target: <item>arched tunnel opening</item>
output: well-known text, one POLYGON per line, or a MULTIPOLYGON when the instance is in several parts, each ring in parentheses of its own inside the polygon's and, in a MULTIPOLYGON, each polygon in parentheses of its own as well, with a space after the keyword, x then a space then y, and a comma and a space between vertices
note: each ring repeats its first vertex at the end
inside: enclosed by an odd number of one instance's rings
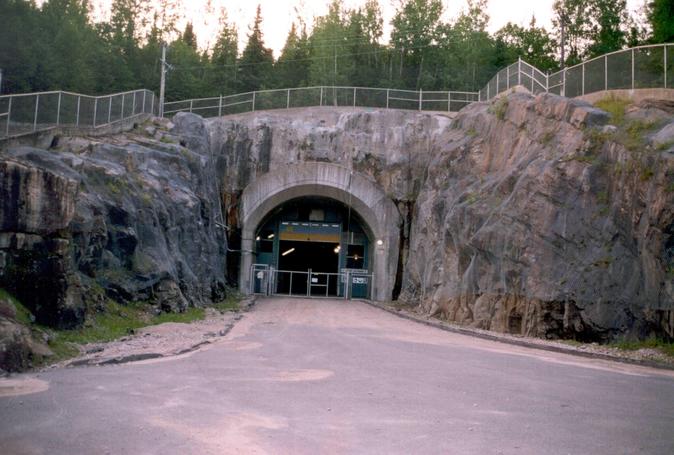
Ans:
POLYGON ((372 269, 373 255, 373 234, 357 212, 346 204, 326 197, 309 196, 292 199, 278 206, 268 214, 255 230, 253 261, 255 267, 271 270, 268 292, 273 294, 318 297, 342 297, 345 293, 345 274, 363 276, 359 281, 362 286, 352 286, 348 291, 350 297, 369 297, 371 282, 368 276, 372 269))

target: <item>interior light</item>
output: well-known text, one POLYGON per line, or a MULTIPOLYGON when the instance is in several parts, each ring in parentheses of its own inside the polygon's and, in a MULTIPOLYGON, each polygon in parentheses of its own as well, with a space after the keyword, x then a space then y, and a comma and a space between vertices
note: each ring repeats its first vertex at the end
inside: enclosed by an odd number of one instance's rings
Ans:
POLYGON ((382 241, 384 240, 378 239, 380 240, 376 240, 378 241, 376 242, 378 246, 382 246, 384 242, 382 241))
POLYGON ((271 239, 274 238, 274 233, 270 234, 267 236, 267 239, 271 239))
POLYGON ((290 254, 295 251, 295 248, 292 248, 282 253, 282 256, 286 256, 290 254))
POLYGON ((260 241, 261 240, 260 236, 257 236, 256 239, 256 241, 260 241))
POLYGON ((337 255, 341 250, 341 246, 338 246, 334 248, 334 251, 337 255))
POLYGON ((357 260, 355 261, 359 260, 359 256, 357 254, 355 255, 354 256, 354 260, 357 260))

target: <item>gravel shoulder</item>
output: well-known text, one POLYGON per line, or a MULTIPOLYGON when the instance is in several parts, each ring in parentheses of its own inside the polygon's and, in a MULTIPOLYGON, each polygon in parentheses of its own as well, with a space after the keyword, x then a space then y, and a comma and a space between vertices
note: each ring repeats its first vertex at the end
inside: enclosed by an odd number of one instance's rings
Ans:
POLYGON ((549 340, 501 333, 462 326, 443 321, 418 312, 413 307, 404 307, 388 303, 364 301, 366 303, 400 317, 451 332, 514 345, 590 358, 606 360, 655 368, 674 370, 674 358, 667 355, 656 349, 625 350, 596 343, 576 343, 558 340, 549 340))
POLYGON ((239 303, 240 311, 221 312, 211 308, 206 308, 206 314, 204 319, 190 323, 176 323, 172 322, 141 328, 133 335, 124 337, 114 341, 101 343, 89 343, 80 347, 82 353, 75 358, 51 365, 46 369, 91 365, 99 365, 118 364, 157 358, 174 356, 191 352, 221 339, 226 336, 233 327, 243 316, 244 312, 249 310, 254 303, 254 299, 247 299, 239 303))

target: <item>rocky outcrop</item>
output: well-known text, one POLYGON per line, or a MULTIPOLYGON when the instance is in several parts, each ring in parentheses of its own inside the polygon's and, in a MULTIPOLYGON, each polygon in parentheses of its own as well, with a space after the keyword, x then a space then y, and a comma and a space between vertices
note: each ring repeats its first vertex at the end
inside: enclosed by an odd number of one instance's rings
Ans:
POLYGON ((625 125, 611 126, 608 114, 584 102, 548 95, 536 97, 520 93, 465 108, 454 121, 443 115, 412 112, 317 109, 264 112, 210 120, 207 124, 212 150, 224 179, 226 210, 236 225, 237 196, 251 181, 283 164, 304 161, 324 161, 341 164, 370 177, 395 201, 406 223, 401 230, 402 251, 398 281, 402 299, 418 305, 420 310, 451 321, 492 330, 552 338, 563 337, 601 341, 624 334, 674 336, 674 285, 672 271, 673 219, 672 155, 662 143, 673 118, 658 102, 630 108, 625 125))
POLYGON ((189 305, 199 306, 224 297, 226 240, 221 223, 219 183, 211 162, 208 144, 182 146, 178 137, 166 133, 157 141, 137 132, 100 141, 61 137, 59 144, 50 151, 23 147, 12 148, 0 156, 0 283, 26 305, 40 323, 61 328, 71 328, 81 324, 87 311, 95 311, 107 297, 120 302, 148 301, 165 311, 180 311, 189 305))
POLYGON ((422 310, 449 320, 481 328, 549 338, 566 337, 598 341, 626 334, 644 336, 650 333, 674 337, 674 277, 671 258, 674 244, 674 153, 651 148, 646 137, 622 136, 621 129, 606 127, 608 116, 586 104, 549 95, 513 95, 490 104, 474 104, 460 113, 445 144, 436 150, 417 200, 411 235, 411 250, 405 270, 403 299, 420 303, 422 310))
POLYGON ((253 113, 205 121, 192 114, 177 114, 169 134, 161 124, 147 126, 133 133, 99 140, 62 138, 53 151, 17 147, 0 156, 0 188, 5 196, 0 203, 0 287, 8 288, 27 304, 40 321, 66 327, 80 323, 86 308, 95 308, 104 296, 121 302, 148 299, 164 310, 179 311, 187 305, 201 305, 222 295, 226 267, 233 271, 239 262, 236 254, 228 255, 224 225, 232 239, 236 240, 240 194, 251 182, 287 163, 321 161, 340 164, 374 181, 396 204, 405 223, 400 228, 401 250, 395 295, 418 306, 419 311, 478 328, 551 338, 564 337, 599 341, 623 335, 674 337, 674 154, 668 139, 673 118, 667 107, 657 103, 632 107, 623 125, 611 125, 608 114, 585 103, 548 95, 532 96, 520 93, 467 107, 454 119, 442 114, 412 112, 317 108, 253 113))

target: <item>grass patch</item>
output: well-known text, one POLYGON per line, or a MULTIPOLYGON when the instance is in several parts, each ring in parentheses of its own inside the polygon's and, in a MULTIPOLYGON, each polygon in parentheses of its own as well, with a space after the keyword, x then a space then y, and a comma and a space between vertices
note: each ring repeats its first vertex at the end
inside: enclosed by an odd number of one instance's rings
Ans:
POLYGON ((616 126, 622 125, 625 120, 626 107, 630 105, 630 101, 626 99, 614 97, 607 97, 596 102, 594 106, 609 113, 611 120, 616 126))
POLYGON ((0 299, 8 300, 9 302, 13 304, 16 310, 16 321, 22 324, 27 326, 31 325, 34 320, 32 313, 20 302, 13 296, 4 289, 0 288, 0 299))
POLYGON ((499 99, 492 105, 491 110, 498 120, 505 120, 506 115, 509 104, 508 99, 504 97, 499 99))
POLYGON ((234 295, 230 294, 231 295, 221 302, 219 302, 209 306, 221 312, 236 311, 240 310, 239 302, 242 298, 238 295, 234 295))
POLYGON ((642 349, 655 349, 670 357, 674 357, 674 343, 665 341, 656 337, 652 337, 641 341, 631 341, 623 340, 612 343, 609 346, 619 349, 624 350, 634 351, 642 349))
POLYGON ((176 323, 189 323, 204 319, 205 315, 205 310, 202 308, 189 307, 183 313, 162 313, 159 315, 154 317, 149 325, 155 325, 169 322, 176 323))
MULTIPOLYGON (((44 363, 54 363, 74 357, 80 352, 78 345, 113 341, 132 334, 140 328, 166 323, 190 323, 205 319, 206 312, 204 308, 189 307, 182 313, 162 313, 158 315, 154 313, 155 308, 148 304, 139 302, 124 305, 108 300, 103 309, 90 314, 81 328, 73 330, 57 330, 35 324, 31 312, 6 291, 0 287, 0 298, 7 299, 17 308, 17 320, 29 328, 35 333, 47 334, 49 339, 48 344, 55 356, 44 359, 44 363)), ((237 294, 230 292, 226 299, 211 306, 221 312, 232 311, 238 311, 241 297, 237 294)))

